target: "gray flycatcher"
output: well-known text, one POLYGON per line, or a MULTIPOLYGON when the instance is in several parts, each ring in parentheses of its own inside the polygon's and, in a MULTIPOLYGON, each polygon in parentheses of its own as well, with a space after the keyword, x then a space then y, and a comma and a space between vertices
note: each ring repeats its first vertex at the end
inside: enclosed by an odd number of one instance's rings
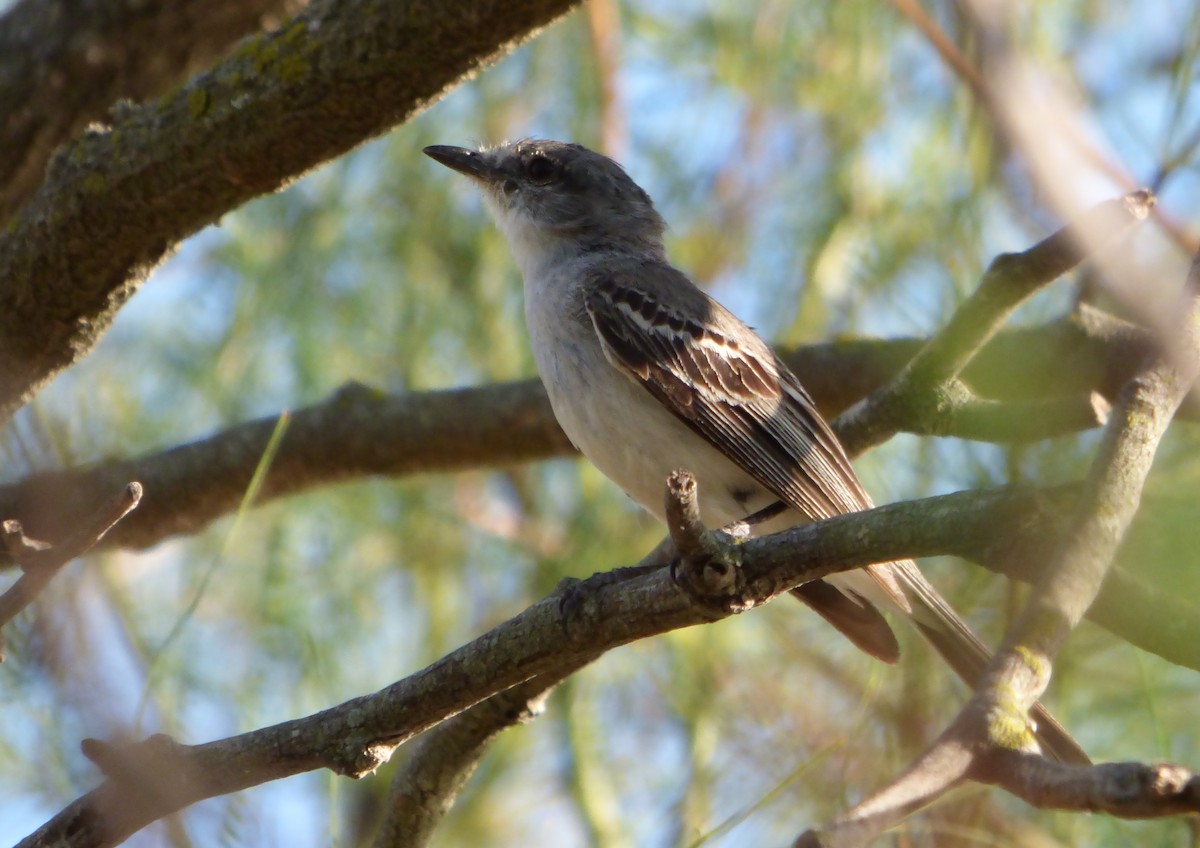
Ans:
MULTIPOLYGON (((873 506, 839 442, 798 379, 754 331, 702 291, 668 261, 663 246, 664 223, 648 196, 616 162, 576 144, 529 139, 477 151, 453 146, 429 146, 424 153, 475 181, 507 242, 524 278, 526 318, 535 358, 556 417, 568 437, 597 468, 655 516, 664 521, 664 486, 671 471, 687 468, 698 481, 703 521, 712 528, 743 522, 764 533, 873 506)), ((793 592, 868 654, 890 663, 898 659, 899 647, 878 606, 909 618, 968 685, 976 685, 991 653, 910 560, 869 566, 802 585, 793 592)), ((1039 703, 1032 712, 1039 742, 1046 752, 1066 762, 1088 763, 1085 752, 1039 703)))

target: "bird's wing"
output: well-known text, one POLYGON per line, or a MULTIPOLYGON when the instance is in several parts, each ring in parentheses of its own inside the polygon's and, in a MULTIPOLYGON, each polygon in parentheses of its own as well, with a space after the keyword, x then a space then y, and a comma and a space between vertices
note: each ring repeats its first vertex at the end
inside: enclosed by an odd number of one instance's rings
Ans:
MULTIPOLYGON (((686 290, 699 295, 686 314, 649 291, 644 274, 637 281, 607 272, 587 281, 585 307, 609 361, 647 389, 665 407, 793 509, 812 521, 869 508, 872 504, 836 438, 797 379, 762 341, 725 309, 687 283, 686 290)), ((890 569, 873 566, 866 569, 900 608, 908 611, 908 601, 890 569)), ((659 266, 649 274, 680 273, 659 266)))
MULTIPOLYGON (((589 281, 584 304, 609 361, 643 386, 682 421, 725 454, 790 507, 813 520, 871 507, 872 503, 850 465, 842 447, 799 381, 768 347, 733 316, 701 292, 684 287, 692 299, 686 310, 666 304, 638 284, 642 277, 606 275, 589 281)), ((991 656, 988 649, 909 561, 865 568, 964 680, 973 688, 991 656)), ((869 611, 848 609, 829 593, 833 590, 817 585, 797 594, 867 652, 893 662, 897 654, 894 639, 880 628, 869 611)), ((1043 748, 1064 762, 1089 763, 1086 753, 1039 703, 1033 710, 1043 748)))

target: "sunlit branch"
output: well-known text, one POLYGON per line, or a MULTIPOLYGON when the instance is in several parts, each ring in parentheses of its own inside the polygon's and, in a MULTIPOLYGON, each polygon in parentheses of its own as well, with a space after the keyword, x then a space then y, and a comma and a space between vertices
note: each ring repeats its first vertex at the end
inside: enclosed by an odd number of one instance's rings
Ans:
MULTIPOLYGON (((152 821, 199 800, 319 768, 362 777, 388 759, 396 745, 502 691, 538 676, 552 682, 609 649, 669 631, 712 621, 716 607, 698 608, 681 593, 665 568, 615 581, 604 574, 572 585, 568 594, 555 594, 420 671, 380 691, 303 718, 200 745, 184 745, 160 736, 136 744, 88 742, 87 752, 109 777, 101 786, 76 801, 22 842, 21 846, 111 846, 152 821)), ((1023 538, 1054 527, 1039 523, 1047 512, 1045 503, 1020 490, 972 492, 889 506, 798 527, 772 536, 750 539, 737 546, 740 578, 723 614, 760 605, 806 580, 880 561, 947 552, 1001 562, 1023 538)))
POLYGON ((272 32, 246 39, 221 62, 154 102, 123 110, 110 124, 75 136, 49 161, 44 182, 7 222, 0 239, 0 421, 4 421, 52 376, 88 353, 144 279, 184 239, 252 198, 277 190, 300 174, 413 117, 465 76, 516 47, 573 6, 572 0, 523 0, 507 3, 465 2, 450 16, 439 6, 413 6, 405 14, 361 0, 315 3, 272 32))
POLYGON ((72 534, 59 544, 51 546, 27 537, 19 521, 11 520, 4 521, 0 533, 6 552, 22 571, 20 578, 0 596, 0 629, 33 601, 64 565, 85 553, 100 541, 110 529, 136 508, 142 497, 143 489, 138 482, 130 482, 114 497, 88 517, 72 534))
MULTIPOLYGON (((319 404, 295 411, 258 503, 369 475, 401 476, 500 467, 573 453, 537 380, 473 388, 391 395, 352 383, 319 404)), ((1089 395, 1096 391, 1111 399, 1153 348, 1147 333, 1092 308, 1048 325, 1003 332, 982 350, 962 376, 971 391, 961 403, 944 405, 942 416, 912 423, 921 432, 1008 442, 1042 438, 1102 420, 1089 395)), ((278 419, 278 414, 236 425, 201 440, 136 457, 45 473, 0 487, 0 514, 19 519, 30 535, 53 542, 64 537, 106 495, 133 478, 141 481, 156 495, 105 538, 102 547, 146 548, 172 536, 196 533, 215 520, 236 510, 278 419)), ((922 344, 918 339, 840 341, 802 347, 784 354, 826 415, 835 413, 889 381, 922 344)))
POLYGON ((42 181, 49 158, 60 145, 93 121, 107 120, 118 101, 124 101, 127 108, 160 94, 217 58, 240 39, 297 10, 296 0, 238 0, 231 2, 112 3, 105 0, 75 0, 66 6, 34 0, 23 0, 0 14, 0 104, 4 104, 0 133, 0 220, 6 220, 42 181))
POLYGON ((946 396, 970 362, 1022 302, 1084 260, 1096 244, 1111 244, 1147 215, 1154 202, 1153 196, 1143 190, 1100 204, 1023 253, 1001 254, 990 265, 976 290, 957 309, 940 331, 914 356, 894 380, 839 417, 836 424, 839 435, 851 455, 884 441, 897 431, 916 428, 915 422, 937 420, 946 396))
POLYGON ((1066 766, 1050 763, 1039 754, 1027 713, 1048 686, 1054 660, 1071 632, 1095 602, 1126 532, 1133 519, 1159 443, 1175 413, 1200 374, 1200 256, 1195 257, 1189 274, 1178 328, 1166 350, 1127 385, 1114 408, 1066 534, 1060 542, 1046 545, 1046 568, 1024 610, 993 659, 977 691, 952 724, 914 764, 890 784, 819 830, 803 833, 796 846, 863 846, 914 810, 955 787, 966 775, 985 780, 1040 805, 1141 818, 1200 812, 1200 781, 1191 771, 1175 765, 1114 764, 1091 766, 1066 766))

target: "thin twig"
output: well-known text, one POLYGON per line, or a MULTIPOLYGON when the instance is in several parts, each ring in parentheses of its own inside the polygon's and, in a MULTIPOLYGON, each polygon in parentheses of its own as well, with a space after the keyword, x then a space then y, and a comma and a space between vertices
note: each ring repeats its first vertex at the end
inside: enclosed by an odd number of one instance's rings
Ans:
POLYGON ((745 611, 757 603, 743 595, 741 562, 733 536, 723 531, 710 531, 703 524, 700 513, 698 483, 689 471, 680 469, 672 472, 666 483, 665 510, 669 534, 677 556, 671 563, 671 577, 692 604, 715 619, 724 617, 730 613, 745 611))
POLYGON ((959 306, 944 327, 914 356, 894 380, 837 419, 836 430, 851 455, 886 440, 895 432, 913 427, 913 422, 938 418, 951 400, 946 397, 965 368, 1021 303, 1085 259, 1089 250, 1116 242, 1133 224, 1144 219, 1156 201, 1148 191, 1139 191, 1097 205, 1071 223, 1022 253, 1002 254, 991 263, 975 292, 959 306))
MULTIPOLYGON (((966 85, 992 123, 998 138, 1009 146, 1020 145, 1020 133, 1012 133, 1013 127, 1004 109, 1005 102, 988 82, 988 74, 967 58, 917 0, 891 0, 892 5, 926 38, 946 67, 966 85)), ((1065 122, 1062 127, 1079 159, 1087 162, 1119 188, 1128 189, 1139 185, 1139 181, 1126 169, 1098 147, 1094 139, 1084 132, 1076 122, 1065 122)), ((1186 232, 1180 224, 1160 210, 1155 210, 1156 221, 1179 247, 1189 252, 1196 249, 1195 238, 1186 232)), ((968 13, 964 16, 968 24, 974 26, 974 37, 982 44, 995 44, 997 28, 980 25, 971 3, 959 3, 968 13)), ((1156 174, 1144 182, 1155 192, 1159 192, 1164 176, 1177 164, 1178 154, 1160 165, 1156 174)), ((1189 149, 1185 143, 1180 153, 1189 149)))
POLYGON ((1200 258, 1197 254, 1190 269, 1179 328, 1167 349, 1126 387, 1111 415, 1076 512, 1074 526, 1050 563, 1024 611, 990 665, 980 687, 947 730, 915 764, 886 787, 818 831, 803 833, 796 845, 863 846, 917 808, 954 787, 966 775, 995 784, 1029 801, 1062 808, 1105 811, 1118 816, 1144 818, 1200 811, 1200 782, 1190 770, 1171 765, 1114 764, 1095 766, 1054 765, 1039 754, 1027 713, 1046 688, 1054 659, 1067 638, 1096 599, 1134 515, 1158 445, 1178 407, 1200 374, 1200 258))
POLYGON ((936 22, 924 9, 917 0, 891 0, 893 6, 905 17, 926 37, 946 66, 967 85, 975 96, 986 109, 991 113, 993 99, 991 91, 983 76, 973 64, 967 59, 936 22))
POLYGON ((130 482, 108 503, 98 509, 69 537, 57 545, 52 546, 26 539, 18 521, 4 521, 3 541, 9 555, 15 559, 24 573, 0 598, 0 628, 5 625, 30 604, 64 565, 87 552, 116 524, 134 509, 141 499, 143 491, 140 482, 130 482))
POLYGON ((971 779, 998 785, 1037 808, 1101 812, 1124 819, 1148 819, 1200 812, 1200 777, 1190 770, 1174 764, 1129 762, 1105 763, 1083 768, 1055 762, 1036 754, 997 749, 977 758, 969 774, 971 779))

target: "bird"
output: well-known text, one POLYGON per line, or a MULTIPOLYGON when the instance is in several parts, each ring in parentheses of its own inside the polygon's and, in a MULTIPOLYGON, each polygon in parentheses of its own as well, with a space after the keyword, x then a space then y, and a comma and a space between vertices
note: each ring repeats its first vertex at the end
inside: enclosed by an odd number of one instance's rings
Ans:
MULTIPOLYGON (((579 144, 530 138, 475 149, 446 145, 426 146, 425 155, 474 181, 523 277, 526 322, 537 367, 559 425, 584 456, 643 508, 665 523, 664 487, 675 469, 688 469, 699 485, 701 518, 707 527, 746 526, 761 534, 874 506, 837 438, 801 382, 755 331, 698 287, 668 260, 664 243, 665 223, 649 196, 616 161, 579 144)), ((865 652, 889 664, 898 661, 899 645, 881 608, 909 619, 968 686, 975 687, 991 657, 989 650, 910 560, 872 565, 805 583, 792 592, 865 652)), ((1039 702, 1030 713, 1043 752, 1066 763, 1091 762, 1081 747, 1039 702)))

